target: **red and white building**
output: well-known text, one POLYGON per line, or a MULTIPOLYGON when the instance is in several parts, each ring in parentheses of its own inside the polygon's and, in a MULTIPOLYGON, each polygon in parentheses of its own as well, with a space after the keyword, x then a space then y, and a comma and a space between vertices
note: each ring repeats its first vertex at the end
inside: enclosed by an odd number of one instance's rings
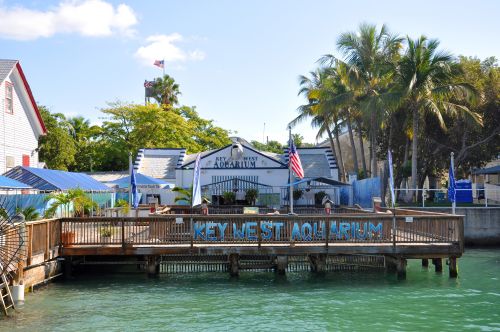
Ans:
POLYGON ((38 152, 38 140, 40 136, 46 133, 46 129, 32 93, 28 83, 18 60, 6 60, 0 59, 0 175, 17 166, 39 167, 38 152))

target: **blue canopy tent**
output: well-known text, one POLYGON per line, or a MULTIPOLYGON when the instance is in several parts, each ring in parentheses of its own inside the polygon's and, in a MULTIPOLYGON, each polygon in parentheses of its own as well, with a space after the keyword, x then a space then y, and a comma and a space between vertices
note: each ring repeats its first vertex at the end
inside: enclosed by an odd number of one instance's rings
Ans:
MULTIPOLYGON (((141 187, 166 188, 171 189, 175 187, 175 185, 167 182, 163 180, 154 178, 140 173, 135 173, 136 181, 136 186, 141 187)), ((112 183, 118 185, 119 189, 128 188, 130 182, 130 175, 111 182, 112 183)))
POLYGON ((4 174, 4 176, 29 185, 33 188, 44 191, 66 191, 66 190, 79 188, 88 192, 111 192, 112 189, 91 177, 88 174, 45 169, 20 166, 17 166, 4 174))
POLYGON ((32 187, 26 184, 10 178, 4 176, 0 176, 0 190, 10 190, 12 189, 17 190, 28 189, 32 189, 32 187))

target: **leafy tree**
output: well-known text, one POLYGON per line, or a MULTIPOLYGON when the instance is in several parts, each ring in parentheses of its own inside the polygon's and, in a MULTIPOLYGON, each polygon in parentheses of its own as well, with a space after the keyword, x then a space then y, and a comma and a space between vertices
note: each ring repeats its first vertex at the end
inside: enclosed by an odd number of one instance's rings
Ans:
POLYGON ((257 150, 271 152, 279 154, 282 154, 285 146, 278 142, 279 141, 271 140, 264 144, 257 141, 251 141, 251 143, 257 150))
POLYGON ((40 113, 47 129, 47 134, 40 137, 39 144, 39 159, 45 162, 48 167, 52 169, 67 170, 75 162, 75 155, 77 151, 73 137, 71 135, 71 127, 63 114, 57 113, 52 114, 45 106, 39 106, 40 113))

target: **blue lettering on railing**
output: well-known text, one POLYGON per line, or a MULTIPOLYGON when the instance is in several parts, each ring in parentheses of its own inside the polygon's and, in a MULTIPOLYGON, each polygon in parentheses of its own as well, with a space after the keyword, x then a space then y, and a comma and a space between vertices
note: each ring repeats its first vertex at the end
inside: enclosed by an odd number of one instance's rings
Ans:
MULTIPOLYGON (((331 220, 329 227, 329 240, 361 240, 378 239, 382 238, 383 230, 383 223, 374 224, 372 221, 352 222, 331 220)), ((260 230, 258 223, 254 221, 248 221, 238 225, 233 223, 232 232, 232 238, 235 240, 258 241, 258 231, 262 240, 267 241, 282 241, 287 239, 281 239, 284 222, 261 221, 260 226, 260 230)), ((294 222, 292 228, 290 239, 292 241, 312 241, 325 240, 327 227, 324 221, 315 221, 313 222, 294 222)), ((204 223, 200 222, 194 223, 194 240, 211 241, 224 241, 226 234, 228 223, 220 223, 208 221, 204 223)))

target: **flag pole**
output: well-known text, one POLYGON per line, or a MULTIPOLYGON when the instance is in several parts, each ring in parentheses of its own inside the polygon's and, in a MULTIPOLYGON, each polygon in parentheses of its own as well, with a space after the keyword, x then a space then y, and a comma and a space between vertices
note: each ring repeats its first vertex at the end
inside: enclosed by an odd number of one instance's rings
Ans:
MULTIPOLYGON (((451 152, 451 169, 453 173, 453 178, 454 176, 454 152, 451 152)), ((452 214, 455 214, 456 206, 456 196, 455 196, 452 202, 452 214)))
POLYGON ((292 177, 291 164, 290 155, 291 141, 292 137, 291 132, 291 126, 288 127, 289 131, 289 151, 288 149, 289 159, 288 167, 289 171, 289 200, 290 210, 290 214, 292 214, 294 213, 293 208, 293 194, 292 177))
POLYGON ((163 61, 163 68, 162 66, 163 74, 163 78, 165 75, 165 62, 164 57, 162 61, 163 61))
POLYGON ((129 194, 128 196, 129 206, 132 206, 132 187, 131 183, 132 177, 132 154, 130 150, 129 152, 129 179, 128 190, 129 194))

